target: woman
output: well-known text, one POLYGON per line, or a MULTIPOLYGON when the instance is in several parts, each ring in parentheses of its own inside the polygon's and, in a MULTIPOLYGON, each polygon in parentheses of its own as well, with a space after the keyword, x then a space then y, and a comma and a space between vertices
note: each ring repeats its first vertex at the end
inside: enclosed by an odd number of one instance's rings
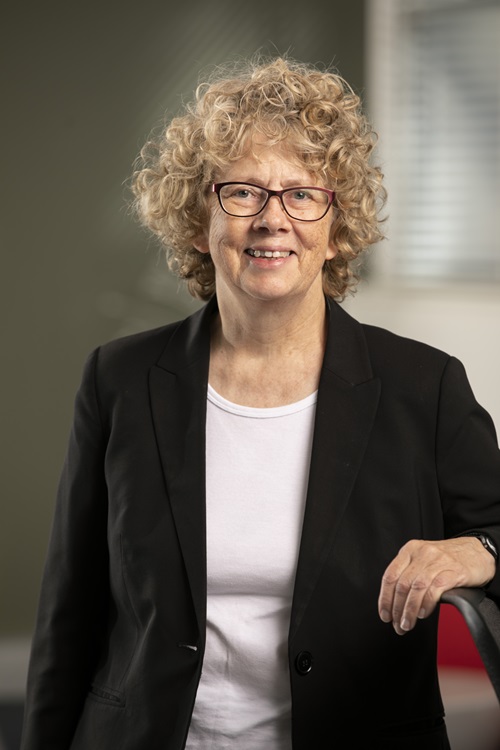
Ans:
POLYGON ((489 587, 492 594, 500 594, 496 557, 500 539, 500 456, 491 419, 475 401, 460 362, 439 350, 354 321, 338 304, 357 281, 356 265, 363 250, 382 238, 380 210, 384 197, 380 170, 369 162, 375 138, 354 94, 339 76, 279 58, 208 83, 158 142, 146 148, 133 185, 141 219, 168 246, 170 263, 206 306, 184 321, 109 343, 90 355, 76 401, 74 425, 62 478, 33 642, 22 750, 180 750, 344 747, 363 748, 448 749, 436 669, 437 604, 442 592, 457 585, 489 587))

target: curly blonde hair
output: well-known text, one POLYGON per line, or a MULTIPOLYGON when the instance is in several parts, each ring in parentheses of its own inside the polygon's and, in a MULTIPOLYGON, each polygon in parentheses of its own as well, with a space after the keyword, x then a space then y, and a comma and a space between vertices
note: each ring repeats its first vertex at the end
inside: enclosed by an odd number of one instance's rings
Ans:
POLYGON ((360 107, 360 99, 342 77, 335 73, 281 57, 269 60, 251 59, 238 69, 222 70, 197 88, 194 100, 186 105, 183 113, 166 124, 157 138, 150 138, 142 150, 132 177, 133 207, 142 224, 155 234, 166 248, 169 267, 186 281, 190 293, 198 299, 209 300, 215 292, 215 268, 209 254, 198 252, 192 244, 208 226, 208 190, 216 175, 245 154, 250 134, 258 132, 272 143, 287 142, 295 151, 299 163, 312 173, 320 175, 326 186, 335 191, 335 219, 332 225, 333 241, 337 249, 336 257, 325 262, 323 269, 323 286, 325 295, 341 301, 359 280, 360 254, 382 238, 380 211, 386 196, 380 168, 371 164, 371 156, 377 137, 360 107))

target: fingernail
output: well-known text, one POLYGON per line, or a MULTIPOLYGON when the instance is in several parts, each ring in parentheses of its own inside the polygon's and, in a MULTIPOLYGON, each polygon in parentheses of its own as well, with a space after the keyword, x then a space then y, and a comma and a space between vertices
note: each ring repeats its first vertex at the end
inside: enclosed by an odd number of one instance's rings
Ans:
POLYGON ((412 629, 409 621, 407 618, 403 618, 401 621, 400 626, 402 630, 406 632, 412 629))
POLYGON ((390 614, 388 610, 383 609, 380 613, 380 617, 383 622, 387 623, 391 622, 392 619, 390 614))
POLYGON ((395 622, 393 622, 393 626, 394 630, 398 636, 402 636, 405 635, 405 631, 402 630, 400 626, 395 622))
POLYGON ((417 617, 419 618, 417 619, 424 619, 426 615, 425 609, 423 608, 421 608, 418 613, 417 617))

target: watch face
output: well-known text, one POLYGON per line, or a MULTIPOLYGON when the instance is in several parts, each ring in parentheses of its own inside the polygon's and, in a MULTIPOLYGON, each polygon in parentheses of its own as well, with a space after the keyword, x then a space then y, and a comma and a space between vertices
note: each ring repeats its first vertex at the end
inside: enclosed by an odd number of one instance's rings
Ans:
POLYGON ((496 547, 492 540, 487 536, 482 533, 479 537, 485 548, 497 559, 498 555, 496 547))
POLYGON ((497 552, 496 548, 494 544, 490 538, 486 537, 486 543, 489 549, 491 550, 495 557, 497 557, 497 552))

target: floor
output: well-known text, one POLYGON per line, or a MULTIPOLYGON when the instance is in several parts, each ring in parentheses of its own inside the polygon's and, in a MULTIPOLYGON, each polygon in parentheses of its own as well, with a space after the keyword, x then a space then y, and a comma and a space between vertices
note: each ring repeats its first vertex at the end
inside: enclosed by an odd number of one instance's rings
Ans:
POLYGON ((500 710, 499 703, 492 685, 484 670, 449 667, 440 667, 440 685, 446 712, 446 719, 449 737, 452 750, 500 750, 500 710))

